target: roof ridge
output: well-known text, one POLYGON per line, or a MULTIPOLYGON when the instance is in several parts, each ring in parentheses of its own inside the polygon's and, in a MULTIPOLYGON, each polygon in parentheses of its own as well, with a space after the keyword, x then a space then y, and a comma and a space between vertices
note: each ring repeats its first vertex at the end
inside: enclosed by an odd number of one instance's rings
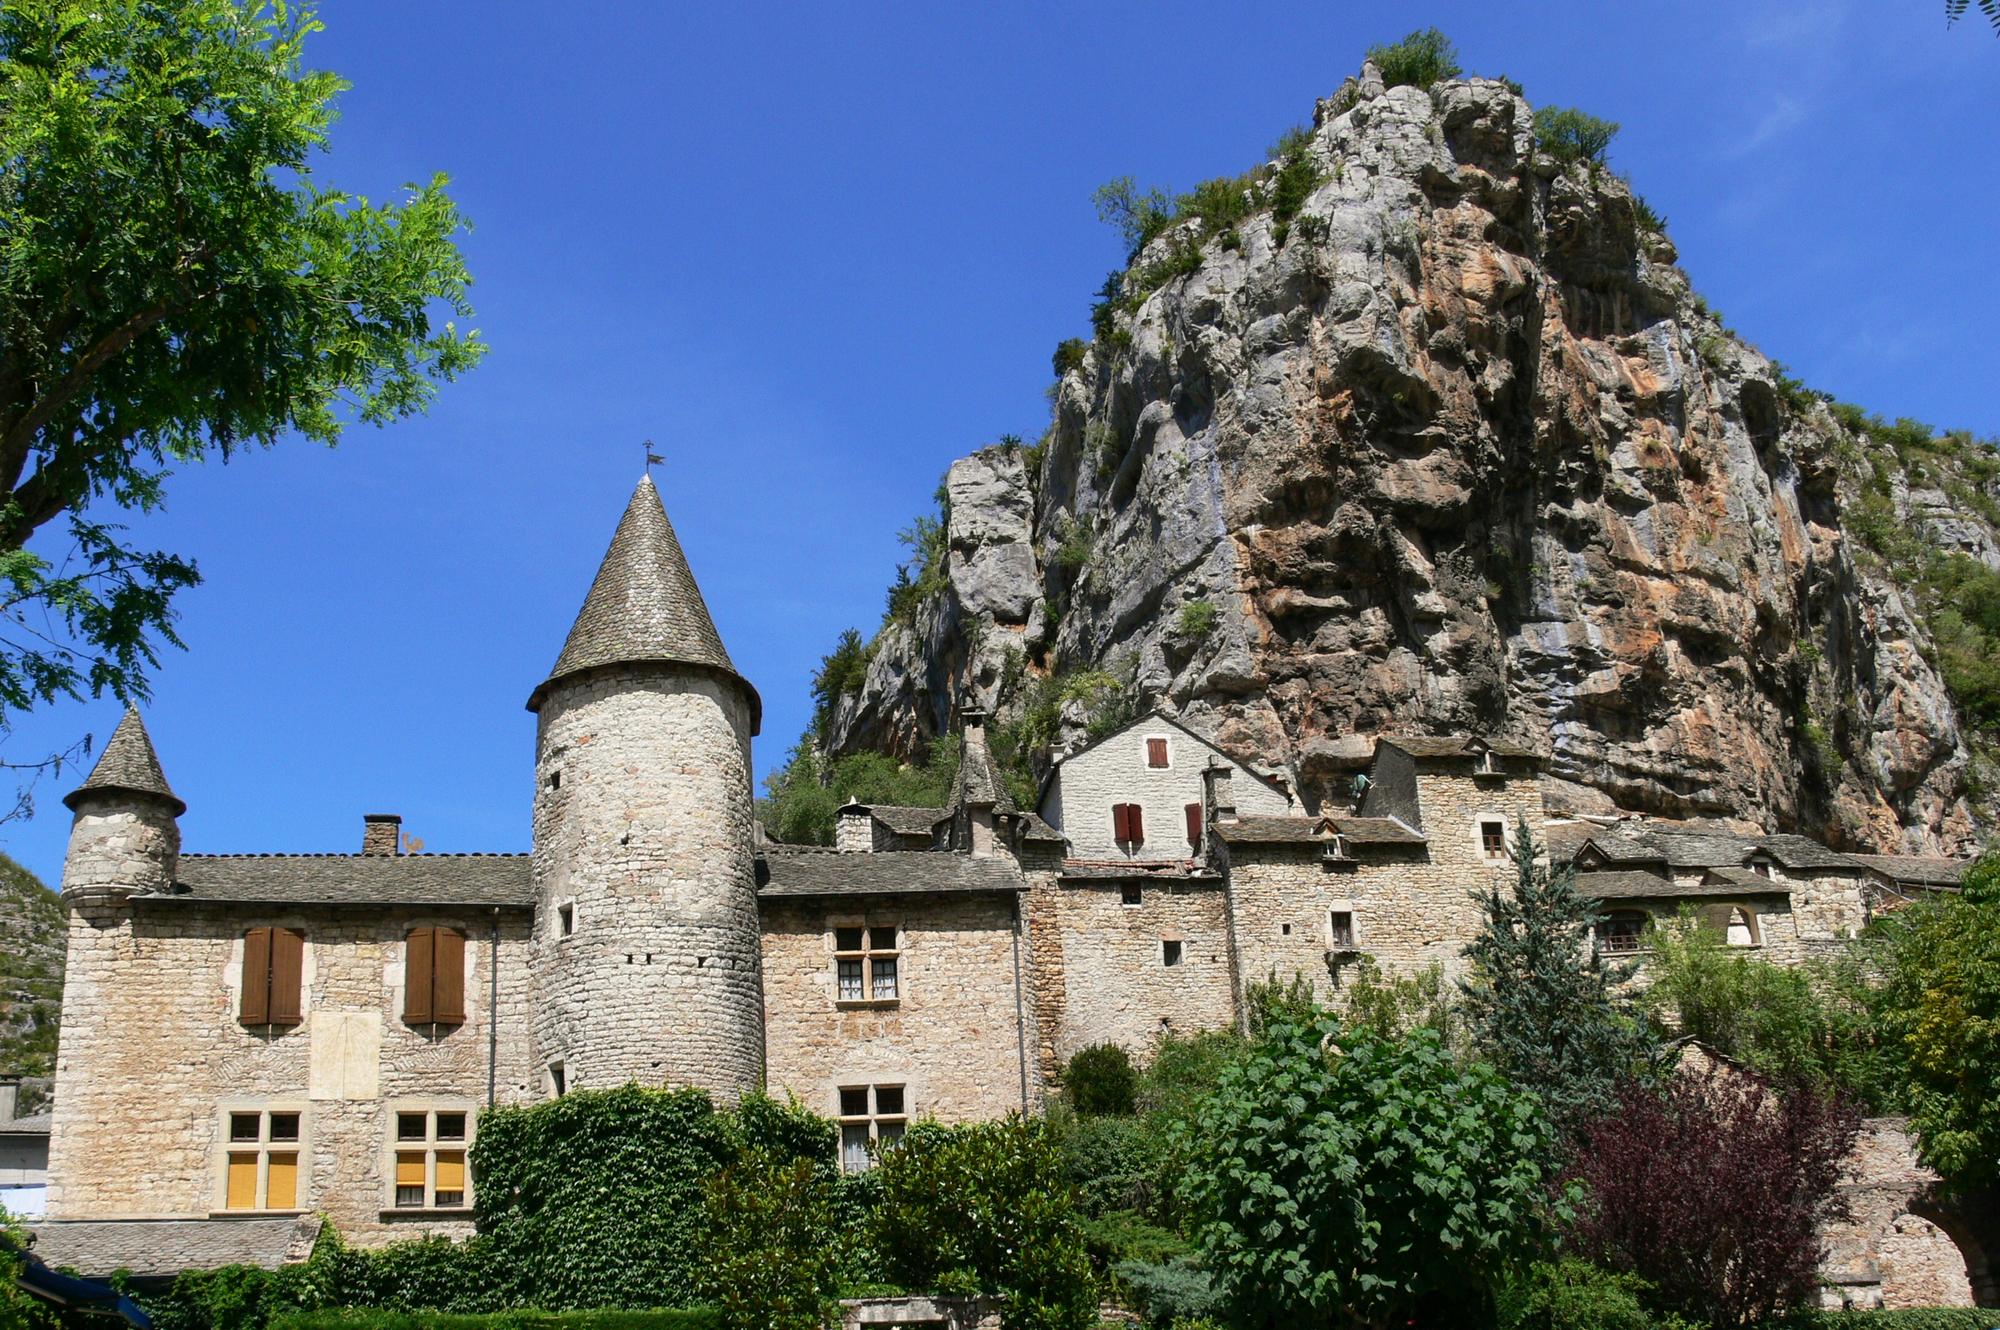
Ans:
POLYGON ((529 858, 532 852, 475 851, 398 853, 393 855, 354 852, 276 851, 240 851, 236 852, 184 852, 179 857, 183 859, 330 859, 381 860, 389 862, 452 858, 529 858))

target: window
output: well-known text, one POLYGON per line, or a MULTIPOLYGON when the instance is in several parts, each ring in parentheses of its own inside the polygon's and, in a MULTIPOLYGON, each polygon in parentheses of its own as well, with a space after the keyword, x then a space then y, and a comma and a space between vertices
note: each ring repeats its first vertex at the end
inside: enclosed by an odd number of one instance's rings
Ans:
POLYGON ((560 1099, 567 1091, 567 1076, 565 1063, 558 1061, 549 1064, 547 1068, 551 1097, 560 1099))
POLYGON ((224 1209, 232 1210, 294 1210, 300 1208, 299 1165, 301 1154, 301 1114, 298 1110, 232 1110, 228 1115, 228 1148, 226 1153, 224 1209))
POLYGON ((1730 910, 1726 923, 1726 940, 1728 945, 1736 947, 1754 947, 1760 945, 1760 938, 1755 918, 1747 908, 1738 907, 1730 910))
POLYGON ((245 931, 244 942, 240 1020, 246 1026, 294 1025, 302 1022, 303 933, 289 928, 261 927, 245 931))
POLYGON ((1749 866, 1752 873, 1768 879, 1772 877, 1772 866, 1768 860, 1759 859, 1751 862, 1749 866))
POLYGON ((1354 947, 1353 914, 1349 911, 1331 911, 1329 918, 1329 937, 1331 946, 1335 949, 1350 949, 1354 947))
POLYGON ((1142 887, 1136 883, 1126 883, 1121 885, 1121 903, 1126 906, 1138 906, 1142 904, 1142 887))
POLYGON ((551 772, 548 783, 551 790, 559 790, 561 785, 561 771, 558 769, 551 772))
POLYGON ((1169 767, 1168 739, 1164 737, 1148 737, 1145 742, 1148 768, 1164 769, 1169 767))
POLYGON ((557 934, 559 938, 571 937, 575 931, 576 910, 573 902, 564 902, 557 906, 557 934))
POLYGON ((1136 804, 1117 804, 1112 807, 1114 839, 1122 844, 1136 846, 1144 842, 1143 820, 1141 806, 1136 804))
POLYGON ((839 1114, 841 1138, 841 1166, 844 1172, 862 1172, 872 1166, 875 1154, 903 1138, 908 1115, 906 1091, 903 1085, 842 1086, 839 1091, 839 1114))
POLYGON ((1638 951, 1649 918, 1644 912, 1633 910, 1610 911, 1598 924, 1598 943, 1601 951, 1618 953, 1638 951))
POLYGON ((834 927, 837 988, 836 997, 840 1003, 891 1003, 899 1001, 899 928, 894 925, 848 926, 834 927))
POLYGON ((1489 859, 1505 858, 1507 852, 1504 822, 1497 820, 1482 820, 1479 825, 1480 842, 1482 854, 1489 859))
POLYGON ((412 1025, 458 1025, 465 1021, 464 986, 464 935, 450 928, 421 927, 410 929, 406 935, 405 993, 405 1022, 412 1025))
POLYGON ((468 1205, 467 1166, 469 1112, 462 1109, 407 1109, 394 1112, 393 1208, 419 1210, 464 1208, 468 1205))
POLYGON ((1165 967, 1177 967, 1181 965, 1183 957, 1183 944, 1180 940, 1164 939, 1162 943, 1162 962, 1165 967))
POLYGON ((1184 805, 1187 838, 1191 849, 1198 850, 1202 843, 1204 827, 1203 804, 1195 802, 1184 805))

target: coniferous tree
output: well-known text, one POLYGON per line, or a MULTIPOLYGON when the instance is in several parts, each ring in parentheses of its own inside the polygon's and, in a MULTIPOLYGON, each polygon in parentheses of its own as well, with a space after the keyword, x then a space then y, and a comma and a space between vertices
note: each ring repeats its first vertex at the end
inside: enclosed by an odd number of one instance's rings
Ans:
POLYGON ((1610 989, 1630 971, 1606 969, 1595 953, 1590 934, 1601 913, 1600 904, 1578 893, 1573 866, 1555 868, 1537 862, 1538 847, 1524 818, 1517 826, 1513 855, 1517 870, 1510 889, 1496 883, 1474 894, 1485 916, 1481 933, 1464 951, 1475 967, 1471 980, 1461 984, 1475 1043, 1514 1083, 1534 1090, 1557 1123, 1568 1131, 1613 1105, 1616 1087, 1644 1060, 1647 1044, 1641 1028, 1610 989))

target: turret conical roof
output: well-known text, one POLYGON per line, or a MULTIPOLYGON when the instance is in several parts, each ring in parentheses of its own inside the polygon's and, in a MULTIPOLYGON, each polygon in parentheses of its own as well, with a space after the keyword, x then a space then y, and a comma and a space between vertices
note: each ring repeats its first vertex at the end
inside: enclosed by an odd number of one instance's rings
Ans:
POLYGON ((150 737, 136 707, 128 707, 91 772, 81 785, 64 797, 64 804, 74 810, 83 796, 94 791, 116 791, 146 795, 163 799, 172 805, 176 816, 186 812, 186 804, 174 794, 166 780, 150 737))
POLYGON ((690 666, 722 674, 742 685, 751 704, 753 734, 761 727, 761 701, 753 687, 736 671, 724 647, 654 485, 648 476, 636 486, 581 610, 547 679, 531 695, 527 709, 538 710, 549 689, 561 679, 613 664, 660 663, 690 666))

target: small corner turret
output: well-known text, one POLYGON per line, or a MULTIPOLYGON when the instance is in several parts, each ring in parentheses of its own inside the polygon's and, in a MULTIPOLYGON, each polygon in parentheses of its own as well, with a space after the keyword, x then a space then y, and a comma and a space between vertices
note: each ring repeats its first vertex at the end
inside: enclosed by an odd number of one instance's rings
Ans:
POLYGON ((62 801, 75 814, 62 883, 62 898, 73 907, 118 907, 135 894, 171 892, 181 844, 177 819, 187 807, 168 785, 147 730, 136 708, 128 707, 88 777, 62 801))

